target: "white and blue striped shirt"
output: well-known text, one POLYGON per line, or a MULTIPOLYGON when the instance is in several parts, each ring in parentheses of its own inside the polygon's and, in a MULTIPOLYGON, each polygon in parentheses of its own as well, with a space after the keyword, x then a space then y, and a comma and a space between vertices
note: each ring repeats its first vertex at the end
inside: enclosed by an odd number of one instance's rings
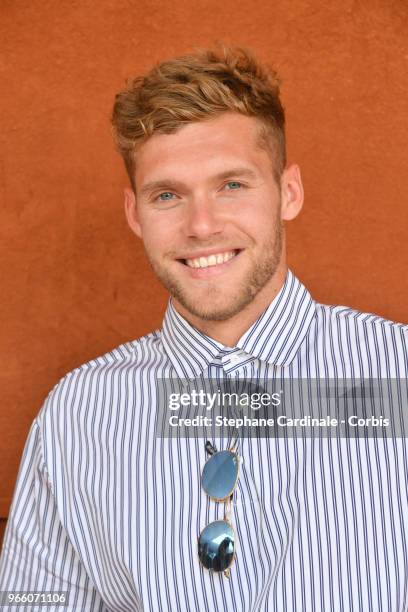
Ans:
POLYGON ((224 506, 209 499, 201 487, 201 472, 207 457, 202 438, 161 439, 153 434, 157 378, 169 377, 194 378, 199 376, 257 378, 407 378, 408 361, 408 326, 344 307, 318 304, 289 269, 283 287, 269 306, 233 348, 227 348, 192 327, 169 302, 162 329, 122 345, 66 374, 54 387, 31 426, 22 457, 0 559, 0 590, 69 591, 68 608, 49 606, 48 610, 92 611, 201 612, 225 611, 232 612, 399 612, 408 611, 408 446, 406 438, 360 439, 266 438, 244 439, 241 448, 243 463, 234 497, 232 518, 237 536, 237 551, 229 578, 202 568, 197 555, 197 536, 206 524, 223 516, 224 506))

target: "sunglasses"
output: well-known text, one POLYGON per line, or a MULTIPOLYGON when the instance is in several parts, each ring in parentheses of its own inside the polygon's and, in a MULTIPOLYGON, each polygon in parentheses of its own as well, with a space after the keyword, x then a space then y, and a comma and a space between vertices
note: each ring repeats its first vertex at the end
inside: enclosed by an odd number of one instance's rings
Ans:
POLYGON ((225 503, 224 510, 224 519, 212 522, 203 529, 198 539, 198 556, 200 561, 205 568, 216 572, 223 572, 226 577, 230 578, 230 569, 235 556, 235 534, 230 519, 233 494, 238 482, 240 458, 236 451, 237 447, 236 440, 229 450, 218 451, 214 445, 207 441, 205 446, 207 453, 211 455, 204 465, 201 482, 203 489, 212 500, 225 503))

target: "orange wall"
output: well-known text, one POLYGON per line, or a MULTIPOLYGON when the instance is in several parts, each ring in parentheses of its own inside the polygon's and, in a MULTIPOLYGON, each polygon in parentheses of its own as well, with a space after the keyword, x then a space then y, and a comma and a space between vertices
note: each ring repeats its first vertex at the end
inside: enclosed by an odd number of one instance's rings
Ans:
POLYGON ((0 74, 3 85, 0 100, 0 183, 2 251, 0 260, 3 289, 0 316, 2 324, 1 379, 0 517, 6 515, 27 431, 48 392, 65 372, 129 339, 135 338, 160 325, 167 296, 152 276, 141 247, 126 225, 121 195, 126 176, 111 142, 109 120, 114 95, 126 80, 157 61, 218 40, 249 46, 265 61, 275 66, 283 77, 283 100, 287 111, 289 160, 300 163, 307 195, 302 215, 288 227, 289 264, 320 302, 348 305, 408 323, 407 248, 408 224, 408 4, 403 0, 337 1, 297 0, 219 1, 95 0, 72 1, 2 0, 0 11, 0 74))

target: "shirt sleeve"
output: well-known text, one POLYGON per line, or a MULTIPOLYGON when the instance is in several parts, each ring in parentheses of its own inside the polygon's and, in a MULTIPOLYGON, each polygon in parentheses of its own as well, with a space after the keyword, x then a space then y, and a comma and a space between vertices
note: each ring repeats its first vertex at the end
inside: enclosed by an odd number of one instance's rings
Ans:
MULTIPOLYGON (((41 431, 36 418, 32 424, 25 444, 19 469, 0 557, 0 591, 58 592, 65 591, 68 603, 57 605, 25 604, 30 612, 44 611, 51 612, 110 612, 91 582, 76 551, 73 547, 60 520, 57 507, 43 456, 41 431)), ((0 605, 1 612, 15 612, 18 606, 4 605, 0 605)))

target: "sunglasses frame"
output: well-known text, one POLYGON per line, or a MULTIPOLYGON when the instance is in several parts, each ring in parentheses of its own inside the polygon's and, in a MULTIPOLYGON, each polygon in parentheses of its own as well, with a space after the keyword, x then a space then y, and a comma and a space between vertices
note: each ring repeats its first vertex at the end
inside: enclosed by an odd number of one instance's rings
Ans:
MULTIPOLYGON (((219 499, 213 497, 204 490, 204 491, 209 498, 217 503, 221 503, 224 502, 224 518, 213 521, 204 527, 201 531, 197 539, 197 547, 199 546, 199 542, 201 535, 205 529, 214 523, 223 521, 232 529, 234 536, 234 550, 232 559, 228 567, 224 570, 216 571, 216 573, 223 573, 228 578, 230 578, 230 569, 235 559, 237 546, 236 533, 233 525, 231 521, 231 508, 233 495, 239 481, 241 457, 237 452, 237 442, 235 442, 230 449, 226 449, 227 451, 236 455, 237 459, 237 476, 231 491, 225 498, 219 499)), ((208 568, 202 563, 199 554, 198 556, 200 564, 208 571, 215 571, 208 568)), ((224 451, 216 451, 207 459, 206 463, 211 460, 214 455, 220 452, 226 452, 224 451)))

